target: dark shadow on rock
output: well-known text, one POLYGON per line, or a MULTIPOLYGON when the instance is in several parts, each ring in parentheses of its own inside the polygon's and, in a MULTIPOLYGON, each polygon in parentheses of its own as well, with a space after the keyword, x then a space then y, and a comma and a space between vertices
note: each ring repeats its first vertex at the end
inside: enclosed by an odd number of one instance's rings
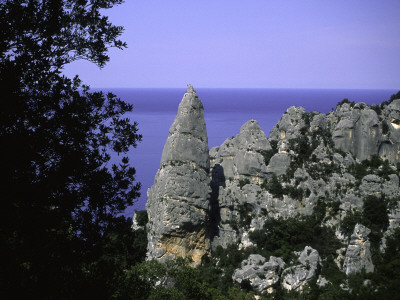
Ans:
POLYGON ((214 236, 219 235, 218 225, 221 219, 220 214, 220 209, 218 200, 219 190, 221 186, 225 188, 225 181, 224 170, 222 166, 216 163, 212 170, 211 177, 212 175, 211 183, 211 187, 212 193, 211 191, 210 206, 210 213, 209 218, 210 222, 209 227, 210 241, 212 242, 214 236))

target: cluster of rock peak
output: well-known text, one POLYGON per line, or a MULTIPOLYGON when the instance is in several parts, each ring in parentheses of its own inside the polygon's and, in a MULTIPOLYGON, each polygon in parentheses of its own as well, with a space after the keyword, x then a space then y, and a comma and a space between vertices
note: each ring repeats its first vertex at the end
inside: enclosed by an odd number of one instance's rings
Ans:
MULTIPOLYGON (((356 190, 354 177, 345 170, 354 163, 377 155, 393 164, 400 162, 400 100, 395 100, 383 108, 379 114, 369 106, 363 103, 354 104, 344 103, 328 114, 317 113, 307 114, 303 107, 289 107, 267 138, 256 121, 250 120, 242 126, 238 135, 228 139, 219 147, 209 149, 203 106, 193 87, 189 85, 179 107, 162 154, 161 165, 156 175, 154 184, 148 191, 147 210, 149 221, 147 225, 148 239, 148 258, 163 261, 180 257, 191 257, 194 265, 200 264, 203 256, 209 254, 218 246, 224 247, 235 242, 243 248, 253 245, 249 237, 249 232, 262 228, 267 218, 285 218, 311 214, 319 199, 332 195, 340 202, 339 212, 326 222, 326 226, 339 227, 340 219, 348 213, 362 209, 364 196, 385 194, 389 199, 400 196, 399 179, 395 173, 385 179, 376 175, 366 175, 356 190), (291 141, 304 134, 305 127, 308 133, 317 133, 318 146, 314 149, 308 169, 300 166, 283 185, 289 185, 307 192, 301 201, 290 196, 276 197, 262 187, 262 183, 274 175, 278 176, 286 173, 291 163, 298 155, 291 147, 291 141), (335 171, 327 178, 309 175, 313 165, 335 166, 335 171), (322 132, 327 132, 332 138, 334 147, 323 142, 322 132), (243 207, 250 221, 246 226, 237 226, 243 216, 243 207), (272 151, 272 157, 266 162, 265 153, 272 151)), ((318 276, 321 266, 318 252, 308 246, 299 255, 298 264, 285 269, 285 263, 280 258, 270 257, 269 261, 258 255, 251 255, 234 274, 233 279, 238 282, 248 280, 253 288, 260 292, 270 292, 278 280, 283 279, 283 288, 301 290, 305 283, 314 276, 318 276)), ((338 251, 337 265, 347 274, 362 270, 373 271, 368 238, 369 229, 358 224, 349 240, 337 230, 337 236, 349 245, 338 251)), ((398 204, 388 213, 390 222, 389 231, 400 224, 400 209, 398 204)))

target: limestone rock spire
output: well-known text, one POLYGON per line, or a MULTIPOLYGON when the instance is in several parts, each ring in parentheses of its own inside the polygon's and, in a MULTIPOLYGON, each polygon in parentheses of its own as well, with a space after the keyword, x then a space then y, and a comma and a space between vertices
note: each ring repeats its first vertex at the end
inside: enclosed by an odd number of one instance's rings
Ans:
POLYGON ((146 207, 149 215, 148 232, 148 248, 147 259, 155 259, 162 261, 179 257, 191 257, 195 265, 200 263, 202 256, 209 251, 209 241, 207 233, 207 226, 210 192, 210 180, 208 175, 209 165, 209 156, 208 141, 203 106, 193 87, 189 85, 179 106, 176 117, 169 131, 169 135, 163 150, 160 168, 156 175, 154 184, 148 191, 148 197, 146 207))
POLYGON ((178 162, 193 163, 205 169, 209 169, 208 139, 204 117, 204 111, 203 106, 196 92, 192 86, 188 85, 187 91, 184 96, 179 106, 176 117, 169 131, 169 136, 163 150, 161 161, 161 165, 168 164, 172 162, 178 162))

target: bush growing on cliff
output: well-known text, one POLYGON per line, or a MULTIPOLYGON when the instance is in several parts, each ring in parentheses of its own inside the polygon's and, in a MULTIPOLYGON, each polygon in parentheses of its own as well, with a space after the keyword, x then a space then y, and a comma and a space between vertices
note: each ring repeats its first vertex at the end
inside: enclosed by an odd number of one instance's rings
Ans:
POLYGON ((283 189, 282 185, 278 178, 274 173, 271 178, 267 180, 265 180, 261 186, 261 187, 265 189, 273 195, 273 197, 280 198, 282 197, 284 192, 283 189))
POLYGON ((352 107, 354 107, 355 103, 356 102, 350 101, 346 98, 343 99, 343 100, 337 103, 336 107, 340 106, 344 104, 348 104, 352 107))
POLYGON ((394 100, 399 99, 400 99, 400 91, 399 91, 396 93, 391 95, 389 99, 390 100, 385 101, 380 104, 380 108, 382 109, 386 106, 393 102, 394 100))
POLYGON ((373 247, 377 249, 379 248, 379 243, 382 237, 383 233, 387 228, 389 224, 389 221, 387 213, 387 206, 384 197, 367 196, 364 200, 363 211, 362 215, 363 219, 362 221, 365 226, 372 230, 371 231, 369 238, 373 247))
POLYGON ((249 179, 247 178, 239 180, 239 188, 242 189, 243 187, 244 186, 251 183, 249 179))
POLYGON ((362 213, 359 211, 351 212, 351 211, 346 214, 346 216, 341 220, 340 224, 340 228, 342 232, 348 236, 350 236, 352 233, 356 224, 358 223, 362 224, 362 213))

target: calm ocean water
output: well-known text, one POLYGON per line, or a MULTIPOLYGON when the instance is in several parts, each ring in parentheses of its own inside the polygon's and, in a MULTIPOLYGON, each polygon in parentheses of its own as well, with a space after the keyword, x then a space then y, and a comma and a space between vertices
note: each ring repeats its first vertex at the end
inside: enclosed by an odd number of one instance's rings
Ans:
MULTIPOLYGON (((339 101, 347 97, 350 101, 363 102, 370 104, 378 104, 389 99, 397 90, 361 90, 315 89, 196 89, 198 95, 203 103, 210 148, 221 145, 226 138, 231 137, 239 133, 240 127, 247 121, 251 119, 257 120, 260 126, 268 137, 272 128, 290 106, 303 106, 308 112, 315 111, 327 113, 333 109, 339 101)), ((159 166, 163 147, 168 136, 169 129, 175 117, 178 106, 186 89, 104 89, 104 91, 111 91, 122 99, 134 105, 134 111, 126 116, 138 122, 140 133, 144 136, 139 146, 128 154, 137 172, 137 180, 142 183, 141 196, 134 206, 128 208, 125 212, 125 216, 131 217, 135 209, 140 210, 145 208, 147 190, 154 182, 154 178, 159 166)))

